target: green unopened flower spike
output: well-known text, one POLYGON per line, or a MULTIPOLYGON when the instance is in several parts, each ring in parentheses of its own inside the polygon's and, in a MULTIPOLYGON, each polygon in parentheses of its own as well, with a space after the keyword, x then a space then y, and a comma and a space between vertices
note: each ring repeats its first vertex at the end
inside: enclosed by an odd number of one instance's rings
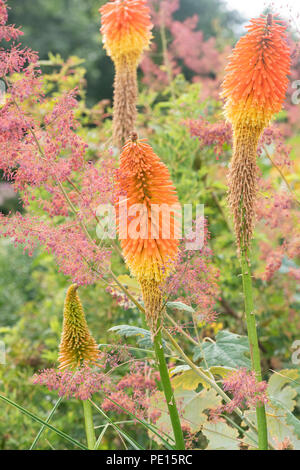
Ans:
POLYGON ((91 362, 97 362, 99 356, 99 352, 97 344, 90 332, 87 323, 85 315, 79 296, 77 292, 78 286, 75 283, 68 288, 64 306, 64 313, 63 328, 60 346, 59 347, 59 355, 58 360, 60 369, 77 367, 84 363, 91 362))

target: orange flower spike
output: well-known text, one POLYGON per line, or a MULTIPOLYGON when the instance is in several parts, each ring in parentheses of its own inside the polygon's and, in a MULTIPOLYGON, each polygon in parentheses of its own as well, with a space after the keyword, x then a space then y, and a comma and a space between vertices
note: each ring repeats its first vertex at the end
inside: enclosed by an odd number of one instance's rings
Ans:
POLYGON ((120 175, 118 179, 119 193, 125 195, 120 200, 117 217, 118 227, 122 250, 127 264, 133 276, 137 278, 141 285, 144 299, 147 319, 151 329, 155 330, 162 305, 162 295, 160 287, 172 269, 178 253, 178 221, 175 216, 179 206, 178 197, 167 168, 155 153, 149 144, 142 140, 137 140, 137 136, 134 132, 126 143, 120 157, 120 175), (141 204, 144 210, 143 217, 138 213, 131 216, 130 209, 136 204, 141 204), (161 217, 153 218, 153 210, 159 206, 161 210, 161 217), (124 221, 127 226, 126 236, 121 235, 121 223, 124 227, 124 221), (170 222, 170 230, 164 234, 166 220, 170 222), (128 220, 121 219, 124 212, 123 204, 127 205, 125 215, 128 220), (135 232, 131 231, 132 224, 137 228, 135 232), (138 231, 139 237, 135 236, 138 231))
POLYGON ((290 69, 290 51, 285 33, 286 27, 276 20, 269 14, 267 18, 263 17, 251 20, 247 34, 239 40, 230 59, 227 69, 227 74, 223 83, 223 96, 226 101, 225 111, 228 118, 235 127, 240 122, 261 125, 262 128, 268 125, 273 115, 281 110, 288 84, 288 76, 290 69))
POLYGON ((233 126, 234 138, 234 146, 229 175, 229 202, 234 215, 235 229, 238 247, 247 250, 252 237, 254 221, 254 207, 257 190, 257 172, 256 157, 258 141, 263 130, 269 123, 274 114, 280 111, 286 94, 291 60, 285 29, 279 20, 274 20, 271 14, 257 19, 253 19, 248 27, 248 33, 239 40, 230 58, 225 78, 222 86, 223 90, 222 95, 225 99, 225 114, 233 126))
POLYGON ((101 32, 103 36, 103 42, 108 54, 117 65, 125 55, 133 67, 137 66, 143 51, 148 45, 152 36, 151 31, 152 25, 150 20, 149 9, 146 5, 146 0, 115 0, 117 1, 107 3, 99 10, 102 15, 102 23, 101 32))
POLYGON ((129 137, 130 133, 134 130, 137 111, 136 110, 136 105, 138 93, 137 80, 137 67, 143 51, 150 44, 152 25, 150 19, 150 11, 146 4, 146 0, 118 0, 105 4, 100 10, 102 17, 102 23, 101 32, 103 36, 103 41, 105 49, 114 62, 116 71, 114 85, 113 139, 114 143, 120 148, 129 137))
MULTIPOLYGON (((263 130, 269 123, 275 113, 280 111, 284 100, 288 83, 288 76, 290 68, 290 53, 284 26, 271 15, 251 20, 247 34, 239 40, 230 59, 223 85, 223 96, 225 100, 225 113, 233 128, 233 154, 230 166, 228 181, 229 188, 228 197, 230 206, 233 213, 236 239, 241 260, 243 290, 248 334, 251 356, 252 369, 258 382, 262 380, 259 348, 255 314, 255 305, 253 295, 250 253, 250 247, 254 226, 258 176, 256 160, 258 142, 263 130)), ((256 417, 258 432, 258 449, 263 450, 268 450, 268 439, 267 422, 264 404, 256 406, 256 417)))

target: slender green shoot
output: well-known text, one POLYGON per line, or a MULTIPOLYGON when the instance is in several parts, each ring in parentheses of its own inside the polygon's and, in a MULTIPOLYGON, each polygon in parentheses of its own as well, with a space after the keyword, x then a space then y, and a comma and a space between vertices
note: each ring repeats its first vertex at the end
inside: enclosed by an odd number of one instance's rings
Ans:
POLYGON ((185 444, 178 411, 175 400, 174 393, 172 388, 167 365, 164 353, 162 341, 160 322, 158 325, 157 331, 153 339, 156 356, 160 374, 161 381, 165 397, 169 412, 175 440, 175 448, 178 450, 185 450, 185 444))
POLYGON ((90 450, 94 450, 96 442, 96 439, 94 427, 92 409, 91 405, 88 400, 84 400, 82 401, 84 414, 85 428, 86 435, 88 448, 90 450))
MULTIPOLYGON (((262 377, 259 346, 254 308, 253 290, 250 264, 248 254, 245 248, 241 247, 241 259, 242 275, 244 296, 246 319, 252 366, 253 371, 254 370, 257 381, 262 381, 262 377)), ((260 450, 268 450, 268 438, 266 414, 264 404, 257 404, 256 411, 258 434, 258 445, 260 450)))

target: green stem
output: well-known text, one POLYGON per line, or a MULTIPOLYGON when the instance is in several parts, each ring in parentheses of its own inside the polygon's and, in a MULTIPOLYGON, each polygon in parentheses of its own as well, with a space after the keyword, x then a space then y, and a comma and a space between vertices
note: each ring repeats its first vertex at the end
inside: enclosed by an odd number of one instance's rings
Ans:
POLYGON ((88 449, 90 450, 94 450, 96 442, 93 419, 92 410, 90 402, 86 400, 82 401, 84 413, 85 427, 88 449))
POLYGON ((163 389, 170 416, 175 440, 176 450, 185 450, 185 444, 179 416, 175 400, 174 394, 172 388, 167 365, 165 358, 162 342, 161 331, 160 325, 159 323, 158 328, 153 340, 156 355, 163 389))
MULTIPOLYGON (((247 326, 251 357, 252 369, 254 370, 257 381, 262 381, 262 377, 258 339, 254 309, 253 290, 250 264, 249 262, 248 253, 245 248, 241 248, 241 260, 242 274, 245 308, 247 326)), ((266 414, 264 404, 258 404, 256 410, 258 433, 258 444, 260 450, 268 450, 268 438, 266 414)))

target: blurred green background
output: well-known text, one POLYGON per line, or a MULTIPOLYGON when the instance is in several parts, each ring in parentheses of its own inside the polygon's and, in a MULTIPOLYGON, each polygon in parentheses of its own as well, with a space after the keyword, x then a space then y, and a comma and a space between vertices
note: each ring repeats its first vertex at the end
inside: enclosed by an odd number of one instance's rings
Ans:
MULTIPOLYGON (((87 72, 86 78, 88 83, 87 100, 88 104, 92 104, 104 98, 112 98, 113 67, 103 48, 99 32, 100 24, 100 14, 98 10, 106 2, 102 0, 13 0, 10 15, 10 22, 17 25, 21 25, 25 35, 22 40, 23 44, 34 50, 38 51, 41 59, 48 59, 48 53, 59 54, 66 60, 69 56, 74 55, 84 59, 87 72)), ((228 11, 224 3, 219 0, 181 0, 179 9, 174 14, 174 20, 182 21, 194 15, 198 15, 198 22, 197 29, 202 30, 206 39, 222 35, 222 39, 232 40, 237 28, 241 24, 242 19, 237 11, 228 11)), ((158 48, 162 47, 158 38, 158 48)))

